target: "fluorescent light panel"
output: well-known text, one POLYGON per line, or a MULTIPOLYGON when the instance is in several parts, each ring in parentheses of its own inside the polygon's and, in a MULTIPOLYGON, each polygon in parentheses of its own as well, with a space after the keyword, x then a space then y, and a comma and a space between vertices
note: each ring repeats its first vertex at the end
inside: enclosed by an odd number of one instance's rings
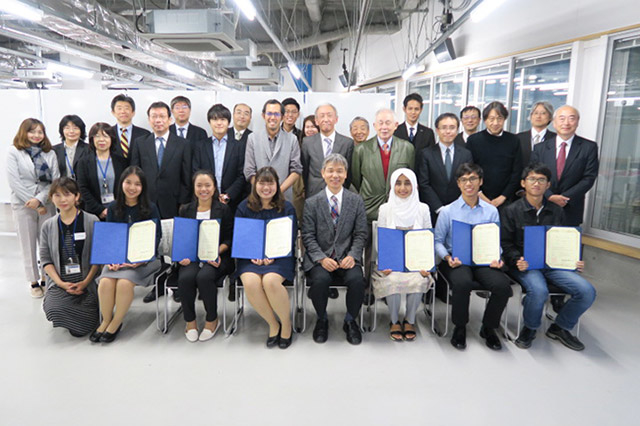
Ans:
POLYGON ((252 0, 235 0, 235 2, 240 9, 248 20, 252 21, 255 19, 256 15, 256 10, 251 1, 252 0))
POLYGON ((421 65, 413 64, 410 66, 404 71, 402 75, 402 79, 406 81, 407 80, 417 73, 424 71, 424 65, 421 65))
POLYGON ((80 69, 75 67, 62 64, 58 63, 49 62, 47 65, 47 69, 53 72, 69 75, 85 79, 89 79, 93 77, 94 73, 91 71, 80 69))
POLYGON ((187 78, 191 79, 195 77, 195 73, 194 72, 183 67, 167 61, 166 66, 166 71, 187 78))
POLYGON ((44 14, 42 10, 33 7, 25 4, 17 0, 0 0, 0 11, 32 21, 37 22, 41 21, 44 14))
POLYGON ((293 62, 288 62, 288 67, 292 75, 296 80, 300 80, 302 75, 300 70, 297 65, 293 62))

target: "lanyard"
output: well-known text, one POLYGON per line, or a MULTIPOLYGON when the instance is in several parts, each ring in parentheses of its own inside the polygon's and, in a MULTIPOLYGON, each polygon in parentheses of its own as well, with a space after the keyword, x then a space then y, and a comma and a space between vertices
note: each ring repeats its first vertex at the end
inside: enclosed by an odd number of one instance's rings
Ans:
POLYGON ((100 160, 96 154, 96 158, 98 165, 98 166, 103 177, 103 187, 108 190, 107 175, 107 174, 109 167, 111 157, 109 156, 104 170, 101 165, 100 160))
POLYGON ((71 178, 75 180, 75 173, 71 164, 69 160, 69 158, 65 148, 65 157, 66 163, 68 168, 71 173, 71 178))
POLYGON ((63 255, 67 258, 71 258, 76 255, 75 248, 75 237, 77 221, 79 213, 78 211, 74 220, 72 238, 72 244, 70 250, 67 245, 67 241, 65 237, 61 217, 58 217, 58 221, 60 232, 61 237, 62 235, 63 247, 63 255))

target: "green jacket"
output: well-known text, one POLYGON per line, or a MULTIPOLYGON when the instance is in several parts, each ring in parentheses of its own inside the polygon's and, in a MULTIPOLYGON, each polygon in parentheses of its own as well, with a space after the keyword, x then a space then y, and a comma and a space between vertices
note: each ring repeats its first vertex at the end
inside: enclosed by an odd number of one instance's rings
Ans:
POLYGON ((367 219, 369 223, 377 219, 379 207, 387 201, 390 188, 389 180, 393 172, 400 168, 414 168, 414 147, 411 143, 394 136, 391 145, 391 153, 387 177, 385 182, 382 165, 382 161, 377 136, 375 136, 354 148, 351 167, 352 175, 352 183, 364 200, 367 215, 367 219))

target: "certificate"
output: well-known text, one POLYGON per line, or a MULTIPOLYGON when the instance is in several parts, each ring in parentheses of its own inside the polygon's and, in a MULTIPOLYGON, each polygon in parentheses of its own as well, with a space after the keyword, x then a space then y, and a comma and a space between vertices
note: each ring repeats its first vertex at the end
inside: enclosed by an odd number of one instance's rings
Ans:
POLYGON ((287 216, 285 217, 267 220, 240 217, 236 217, 234 224, 232 251, 231 255, 233 258, 246 259, 257 259, 289 257, 293 255, 293 216, 287 216))
POLYGON ((472 261, 477 265, 486 265, 495 260, 500 260, 500 229, 498 225, 494 223, 487 223, 474 226, 472 232, 472 261))
POLYGON ((91 264, 96 265, 146 262, 154 258, 156 251, 156 223, 152 220, 148 220, 131 224, 111 222, 96 222, 94 226, 91 251, 91 264))
POLYGON ((162 256, 170 256, 173 238, 174 219, 163 219, 161 221, 162 237, 158 249, 158 254, 162 256))
POLYGON ((545 247, 546 253, 545 260, 548 267, 554 269, 558 269, 575 270, 577 263, 580 259, 581 235, 578 229, 571 227, 550 227, 546 232, 546 242, 545 247))
POLYGON ((213 261, 217 260, 219 256, 220 224, 218 220, 203 220, 200 224, 199 228, 198 249, 197 256, 202 261, 213 261))
POLYGON ((264 250, 266 258, 273 258, 284 257, 292 252, 292 234, 293 226, 292 219, 289 217, 280 218, 271 220, 266 224, 265 237, 265 248, 264 250))
POLYGON ((156 232, 156 223, 152 220, 146 220, 148 221, 137 222, 130 226, 129 231, 127 257, 130 263, 135 263, 144 262, 150 260, 155 254, 156 232))
POLYGON ((422 270, 431 271, 435 271, 435 261, 434 238, 433 230, 429 229, 411 230, 406 230, 378 227, 377 232, 378 264, 378 270, 390 270, 400 272, 418 272, 422 270))

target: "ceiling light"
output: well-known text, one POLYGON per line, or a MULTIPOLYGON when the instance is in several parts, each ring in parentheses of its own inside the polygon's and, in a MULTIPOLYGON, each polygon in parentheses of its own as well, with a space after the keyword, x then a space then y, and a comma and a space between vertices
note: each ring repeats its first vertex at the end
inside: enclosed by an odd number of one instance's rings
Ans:
POLYGON ((256 10, 251 1, 252 0, 235 0, 235 2, 240 9, 248 20, 252 21, 255 19, 256 15, 256 10))
POLYGON ((473 22, 480 22, 496 9, 503 3, 507 0, 482 0, 482 3, 476 8, 472 12, 470 17, 473 22))
POLYGON ((59 63, 49 62, 47 65, 47 69, 52 72, 73 76, 85 79, 89 79, 93 77, 94 72, 59 63))
POLYGON ((32 21, 37 22, 41 21, 44 14, 42 10, 36 8, 25 4, 17 0, 2 0, 0 7, 0 11, 32 21))
POLYGON ((166 71, 186 78, 191 79, 195 77, 195 73, 194 72, 183 67, 170 62, 167 62, 165 66, 166 71))
POLYGON ((402 75, 402 79, 406 81, 407 80, 414 75, 425 70, 424 65, 413 64, 410 66, 404 71, 402 75))
POLYGON ((294 78, 294 79, 299 80, 301 79, 302 75, 300 70, 297 65, 293 62, 288 62, 288 66, 289 70, 294 78))

